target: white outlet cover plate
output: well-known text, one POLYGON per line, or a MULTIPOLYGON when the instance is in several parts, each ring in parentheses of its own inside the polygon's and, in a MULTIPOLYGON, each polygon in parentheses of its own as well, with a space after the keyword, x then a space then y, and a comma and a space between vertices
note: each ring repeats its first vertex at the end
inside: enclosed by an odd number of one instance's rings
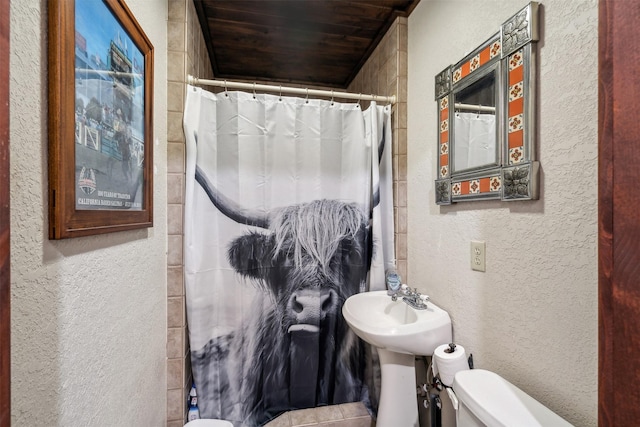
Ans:
POLYGON ((470 261, 471 269, 474 270, 484 272, 486 271, 486 245, 484 241, 471 241, 470 261))

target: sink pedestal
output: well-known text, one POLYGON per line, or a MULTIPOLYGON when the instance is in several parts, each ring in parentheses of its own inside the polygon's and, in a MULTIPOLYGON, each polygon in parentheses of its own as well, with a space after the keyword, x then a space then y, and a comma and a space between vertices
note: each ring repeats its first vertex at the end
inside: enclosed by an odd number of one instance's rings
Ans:
POLYGON ((417 310, 400 300, 393 301, 385 290, 359 293, 348 297, 342 308, 343 317, 356 335, 377 349, 379 355, 381 370, 381 392, 376 427, 418 427, 418 406, 416 393, 415 362, 415 355, 432 355, 439 345, 452 342, 451 320, 447 312, 429 301, 427 309, 417 310))
POLYGON ((415 370, 415 356, 411 354, 406 354, 394 352, 385 349, 377 348, 381 369, 381 392, 376 424, 376 427, 418 427, 419 425, 416 391, 415 370))

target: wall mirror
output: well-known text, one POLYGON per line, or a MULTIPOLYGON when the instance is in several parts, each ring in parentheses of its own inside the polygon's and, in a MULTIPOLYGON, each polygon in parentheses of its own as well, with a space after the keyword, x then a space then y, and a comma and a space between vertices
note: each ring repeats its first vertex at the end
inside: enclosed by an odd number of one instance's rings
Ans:
POLYGON ((538 36, 538 3, 531 2, 502 25, 499 31, 456 64, 451 65, 435 77, 435 89, 438 112, 438 151, 437 178, 435 182, 437 204, 444 205, 464 201, 498 199, 506 201, 519 200, 534 200, 538 198, 539 164, 536 158, 535 95, 535 65, 538 36))

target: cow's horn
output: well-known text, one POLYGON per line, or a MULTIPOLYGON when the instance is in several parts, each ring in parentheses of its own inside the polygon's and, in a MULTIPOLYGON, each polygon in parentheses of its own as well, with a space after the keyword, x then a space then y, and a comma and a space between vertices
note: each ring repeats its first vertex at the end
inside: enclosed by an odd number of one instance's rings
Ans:
POLYGON ((214 205, 225 215, 229 218, 239 223, 269 229, 269 218, 266 213, 257 211, 252 211, 242 208, 235 202, 231 200, 222 194, 214 187, 200 168, 196 165, 195 177, 196 181, 200 184, 214 205))

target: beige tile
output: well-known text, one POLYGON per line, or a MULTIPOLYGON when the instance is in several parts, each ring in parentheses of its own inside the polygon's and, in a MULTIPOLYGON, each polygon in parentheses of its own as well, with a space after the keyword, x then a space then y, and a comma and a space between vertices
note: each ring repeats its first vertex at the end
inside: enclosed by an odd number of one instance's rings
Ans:
POLYGON ((183 297, 169 297, 167 300, 167 322, 169 328, 174 327, 184 327, 185 323, 185 306, 183 297))
POLYGON ((394 180, 393 183, 392 187, 394 203, 394 207, 397 207, 398 205, 398 184, 397 180, 394 180))
POLYGON ((188 51, 189 55, 187 56, 186 63, 186 73, 184 77, 188 74, 198 77, 195 62, 193 57, 195 53, 191 51, 188 51))
POLYGON ((398 155, 398 172, 397 176, 399 181, 406 181, 407 179, 407 156, 408 155, 404 154, 402 155, 398 155))
POLYGON ((169 204, 168 207, 168 235, 183 235, 183 205, 179 204, 169 204))
POLYGON ((397 148, 397 154, 402 155, 407 155, 407 129, 395 129, 395 138, 394 142, 397 148))
POLYGON ((182 390, 184 386, 182 379, 183 379, 183 369, 184 367, 183 358, 172 358, 167 360, 167 389, 177 389, 182 390))
POLYGON ((399 172, 398 165, 398 155, 394 155, 393 157, 392 155, 392 178, 395 183, 398 179, 398 170, 399 172))
POLYGON ((406 102, 400 102, 396 104, 397 108, 398 124, 397 128, 406 129, 407 127, 407 106, 406 102))
POLYGON ((168 82, 167 89, 167 96, 168 110, 171 111, 183 112, 184 106, 185 84, 181 82, 168 82))
POLYGON ((183 420, 176 420, 172 421, 168 421, 166 425, 168 427, 183 427, 184 423, 185 424, 183 420))
POLYGON ((397 195, 396 202, 398 207, 406 207, 407 205, 407 185, 406 181, 398 181, 397 190, 397 195))
POLYGON ((181 51, 185 49, 185 23, 178 21, 173 21, 169 20, 167 24, 167 46, 168 50, 181 51))
POLYGON ((173 389, 167 391, 167 421, 176 421, 183 420, 183 413, 185 405, 183 401, 183 389, 173 389))
POLYGON ((191 0, 168 0, 168 19, 171 21, 177 21, 184 22, 186 18, 186 3, 191 3, 191 0))
POLYGON ((369 416, 368 412, 366 408, 362 402, 357 402, 353 403, 349 403, 338 405, 342 413, 344 418, 351 418, 363 416, 369 416))
POLYGON ((397 233, 398 229, 398 208, 397 208, 394 203, 393 213, 393 217, 394 229, 397 233))
POLYGON ((386 46, 387 52, 386 51, 387 57, 389 57, 397 52, 398 48, 398 30, 397 19, 389 29, 386 36, 388 39, 388 45, 386 46))
POLYGON ((385 64, 386 72, 386 84, 387 88, 390 84, 395 84, 398 74, 398 56, 397 52, 389 57, 385 64))
POLYGON ((183 193, 184 189, 184 174, 169 173, 167 179, 167 202, 171 204, 177 204, 184 203, 183 193))
POLYGON ((168 297, 175 296, 184 296, 183 274, 183 270, 181 266, 175 266, 173 267, 168 267, 167 272, 167 293, 168 297))
POLYGON ((405 76, 399 76, 396 82, 395 88, 395 92, 398 98, 398 102, 407 102, 408 95, 407 88, 407 77, 405 76))
POLYGON ((169 81, 184 82, 185 80, 185 52, 179 52, 169 51, 167 57, 168 64, 167 65, 167 77, 169 81))
POLYGON ((382 66, 379 69, 377 73, 376 85, 373 92, 377 94, 385 94, 383 93, 387 88, 387 70, 386 63, 383 62, 382 66))
POLYGON ((183 119, 183 113, 179 112, 167 112, 167 140, 170 142, 184 142, 183 119))
POLYGON ((184 173, 185 169, 185 144, 178 142, 169 142, 167 145, 167 171, 170 173, 184 173))
POLYGON ((179 358, 184 355, 183 351, 184 341, 184 328, 168 328, 167 333, 167 358, 179 358))
POLYGON ((265 427, 290 427, 291 425, 289 414, 290 413, 284 413, 282 414, 266 424, 265 423, 265 427))
POLYGON ((408 56, 407 52, 403 51, 398 51, 397 54, 398 54, 397 65, 397 76, 407 77, 408 75, 408 56))
POLYGON ((317 424, 318 420, 315 408, 309 408, 311 409, 306 409, 291 411, 289 413, 290 421, 292 426, 301 426, 317 424))
POLYGON ((406 234, 407 232, 407 208, 405 207, 398 207, 397 210, 397 232, 400 234, 406 234))
POLYGON ((405 234, 396 234, 396 258, 406 260, 407 258, 407 235, 405 234))
POLYGON ((324 422, 330 421, 339 420, 343 418, 342 412, 338 405, 332 405, 319 407, 314 408, 317 417, 319 421, 324 422))
POLYGON ((408 51, 408 26, 405 22, 397 21, 399 25, 398 26, 398 50, 400 51, 404 51, 404 52, 408 51))
POLYGON ((170 266, 178 266, 183 265, 183 241, 182 236, 178 235, 168 235, 168 241, 167 264, 170 266))

